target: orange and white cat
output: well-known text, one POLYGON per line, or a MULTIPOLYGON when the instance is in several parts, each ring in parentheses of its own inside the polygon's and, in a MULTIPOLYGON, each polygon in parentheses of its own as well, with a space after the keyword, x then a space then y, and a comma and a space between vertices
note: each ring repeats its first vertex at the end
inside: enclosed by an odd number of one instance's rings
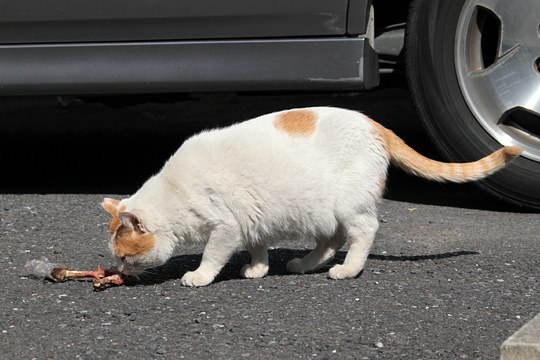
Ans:
POLYGON ((413 174, 436 181, 465 182, 481 179, 502 168, 522 152, 518 147, 505 147, 478 161, 461 164, 439 162, 423 157, 408 146, 392 132, 360 113, 337 108, 319 107, 290 110, 269 114, 225 128, 203 132, 188 139, 166 163, 160 172, 151 178, 131 197, 121 200, 105 199, 102 205, 112 216, 110 248, 117 259, 120 271, 138 273, 149 267, 161 265, 170 258, 176 246, 185 242, 206 242, 200 266, 182 276, 181 283, 187 286, 204 286, 210 284, 235 251, 245 248, 251 254, 251 263, 242 268, 241 275, 247 278, 260 278, 268 273, 267 246, 275 240, 306 238, 316 240, 316 248, 302 259, 291 259, 286 268, 293 273, 305 273, 315 270, 328 261, 348 240, 350 247, 343 263, 330 268, 329 277, 333 279, 353 278, 363 269, 378 227, 377 208, 384 190, 389 162, 413 174))

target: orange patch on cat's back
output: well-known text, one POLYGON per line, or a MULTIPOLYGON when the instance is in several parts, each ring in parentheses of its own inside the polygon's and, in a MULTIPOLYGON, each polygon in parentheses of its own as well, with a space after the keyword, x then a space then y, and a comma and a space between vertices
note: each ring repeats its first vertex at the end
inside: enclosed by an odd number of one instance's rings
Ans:
POLYGON ((318 120, 318 115, 314 111, 308 110, 291 110, 279 114, 274 121, 274 126, 279 130, 294 136, 308 136, 314 133, 316 129, 318 120))

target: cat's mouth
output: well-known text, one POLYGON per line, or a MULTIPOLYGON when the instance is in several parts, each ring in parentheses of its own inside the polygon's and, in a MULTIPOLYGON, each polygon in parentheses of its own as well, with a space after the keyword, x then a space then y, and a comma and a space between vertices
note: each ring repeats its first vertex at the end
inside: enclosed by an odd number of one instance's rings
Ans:
POLYGON ((126 263, 127 262, 118 261, 116 268, 118 272, 119 272, 127 276, 136 276, 140 275, 146 271, 147 267, 126 263))

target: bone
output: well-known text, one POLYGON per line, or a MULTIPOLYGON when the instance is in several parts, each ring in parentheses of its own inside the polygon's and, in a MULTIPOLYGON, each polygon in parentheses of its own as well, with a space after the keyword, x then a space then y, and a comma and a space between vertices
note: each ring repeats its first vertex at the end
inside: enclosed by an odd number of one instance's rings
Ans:
POLYGON ((71 278, 81 278, 92 277, 96 279, 106 277, 107 271, 100 267, 93 271, 86 271, 72 270, 68 268, 57 268, 59 267, 52 269, 51 274, 53 279, 59 282, 63 282, 71 278))
POLYGON ((33 276, 42 278, 44 277, 57 282, 64 282, 71 279, 93 278, 93 285, 95 290, 101 290, 111 285, 123 285, 127 279, 128 276, 118 271, 116 268, 106 269, 99 267, 95 270, 91 271, 85 271, 75 270, 65 267, 60 267, 56 264, 49 262, 47 258, 28 261, 25 266, 26 270, 33 276))

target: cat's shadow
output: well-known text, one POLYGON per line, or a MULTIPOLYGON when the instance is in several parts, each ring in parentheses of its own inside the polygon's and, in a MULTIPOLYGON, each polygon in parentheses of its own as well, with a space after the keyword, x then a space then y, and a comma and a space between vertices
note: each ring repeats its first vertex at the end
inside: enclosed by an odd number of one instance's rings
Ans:
MULTIPOLYGON (((181 255, 171 258, 166 264, 148 270, 126 285, 151 285, 160 284, 172 280, 180 279, 187 271, 193 271, 199 266, 202 254, 192 254, 188 255, 181 255)), ((293 275, 285 269, 288 261, 294 258, 302 258, 308 254, 309 250, 279 248, 269 250, 269 263, 270 267, 268 276, 276 276, 293 275)), ((469 251, 457 251, 447 253, 424 255, 392 255, 370 254, 368 259, 380 261, 415 261, 438 260, 451 258, 460 256, 477 255, 479 252, 469 251)), ((250 262, 250 256, 245 250, 234 255, 229 262, 222 270, 214 282, 219 282, 237 279, 241 278, 239 272, 242 267, 250 262)), ((346 251, 340 251, 330 263, 320 268, 314 273, 325 273, 335 263, 340 263, 345 259, 346 251)))

